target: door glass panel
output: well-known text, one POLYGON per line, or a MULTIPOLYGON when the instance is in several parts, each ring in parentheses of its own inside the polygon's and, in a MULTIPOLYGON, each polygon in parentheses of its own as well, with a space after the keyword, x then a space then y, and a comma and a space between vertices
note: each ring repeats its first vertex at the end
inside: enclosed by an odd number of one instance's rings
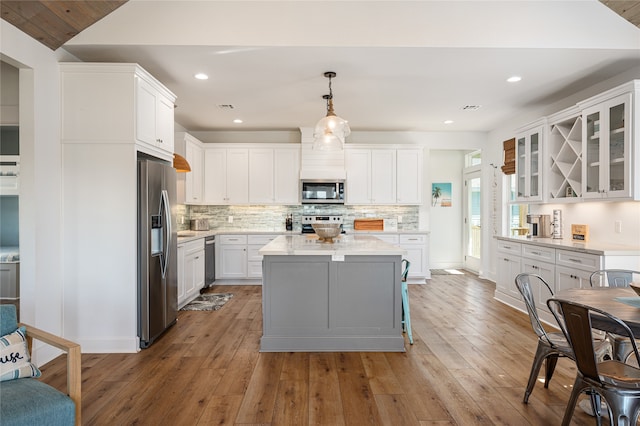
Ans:
POLYGON ((600 116, 599 112, 596 112, 587 116, 586 125, 586 138, 587 142, 586 157, 586 192, 593 193, 599 192, 600 188, 599 175, 600 177, 600 116))
POLYGON ((519 198, 525 196, 525 187, 526 177, 525 172, 526 148, 525 137, 517 139, 517 170, 516 170, 518 178, 517 181, 517 197, 519 198))
POLYGON ((530 138, 530 189, 529 196, 538 196, 539 166, 538 162, 539 156, 539 133, 533 133, 530 138))
POLYGON ((625 117, 625 104, 623 103, 609 109, 609 121, 610 125, 609 142, 609 166, 610 164, 609 187, 609 191, 617 191, 624 190, 624 168, 625 148, 624 144, 625 130, 624 115, 625 117))
POLYGON ((469 209, 468 214, 469 237, 467 251, 467 255, 478 258, 480 257, 481 241, 481 191, 480 187, 481 179, 479 178, 468 179, 467 188, 468 186, 468 202, 467 204, 469 209))

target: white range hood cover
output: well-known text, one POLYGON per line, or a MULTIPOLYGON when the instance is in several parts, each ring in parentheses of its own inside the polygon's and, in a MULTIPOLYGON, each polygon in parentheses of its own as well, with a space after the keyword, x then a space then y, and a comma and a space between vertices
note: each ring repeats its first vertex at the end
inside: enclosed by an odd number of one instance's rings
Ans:
POLYGON ((346 179, 345 161, 345 150, 332 151, 313 150, 313 128, 300 128, 301 134, 301 159, 300 180, 342 180, 346 179))

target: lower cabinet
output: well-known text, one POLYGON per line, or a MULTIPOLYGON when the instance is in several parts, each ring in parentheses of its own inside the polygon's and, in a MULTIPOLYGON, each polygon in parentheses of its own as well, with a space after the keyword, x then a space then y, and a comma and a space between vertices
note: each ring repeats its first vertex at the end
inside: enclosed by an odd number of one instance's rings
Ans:
MULTIPOLYGON (((569 248, 553 248, 540 243, 517 241, 506 238, 497 240, 496 286, 495 299, 526 312, 526 308, 515 285, 515 277, 520 273, 530 273, 540 275, 549 285, 554 294, 560 291, 571 288, 590 287, 589 277, 594 270, 619 268, 624 269, 636 269, 639 260, 637 256, 630 256, 623 252, 618 255, 613 252, 602 254, 586 253, 582 250, 573 250, 569 248)), ((549 321, 554 321, 546 305, 548 297, 548 290, 539 285, 533 289, 536 306, 541 317, 549 321)))
POLYGON ((177 255, 178 257, 177 267, 178 271, 178 304, 179 308, 183 306, 196 297, 204 286, 205 278, 205 256, 204 239, 199 239, 178 245, 177 255))
POLYGON ((416 282, 421 281, 431 276, 428 261, 428 246, 429 248, 428 234, 409 234, 379 233, 381 234, 370 234, 390 244, 398 245, 407 251, 405 258, 410 262, 410 267, 408 277, 416 282))
POLYGON ((262 256, 258 253, 259 249, 277 237, 279 234, 262 234, 236 235, 229 234, 217 236, 216 265, 216 279, 258 279, 262 278, 262 256))

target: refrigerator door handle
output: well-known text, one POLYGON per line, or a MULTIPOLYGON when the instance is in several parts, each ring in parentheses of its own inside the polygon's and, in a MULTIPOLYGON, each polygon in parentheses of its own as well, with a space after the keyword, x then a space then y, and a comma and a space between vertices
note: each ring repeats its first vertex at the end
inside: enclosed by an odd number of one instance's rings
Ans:
POLYGON ((164 217, 165 223, 164 229, 166 230, 166 239, 165 237, 166 244, 162 258, 161 266, 162 278, 166 278, 166 273, 169 262, 169 248, 171 247, 172 231, 172 225, 171 210, 169 202, 169 196, 167 190, 162 190, 161 195, 161 204, 164 211, 162 216, 164 217))

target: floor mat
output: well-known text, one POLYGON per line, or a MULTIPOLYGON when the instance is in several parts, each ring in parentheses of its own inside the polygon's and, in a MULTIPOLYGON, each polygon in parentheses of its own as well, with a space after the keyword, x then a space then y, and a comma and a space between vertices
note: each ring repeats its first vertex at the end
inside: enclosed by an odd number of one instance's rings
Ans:
POLYGON ((179 310, 183 311, 215 311, 221 309, 228 300, 233 297, 233 293, 206 293, 202 294, 179 310))

